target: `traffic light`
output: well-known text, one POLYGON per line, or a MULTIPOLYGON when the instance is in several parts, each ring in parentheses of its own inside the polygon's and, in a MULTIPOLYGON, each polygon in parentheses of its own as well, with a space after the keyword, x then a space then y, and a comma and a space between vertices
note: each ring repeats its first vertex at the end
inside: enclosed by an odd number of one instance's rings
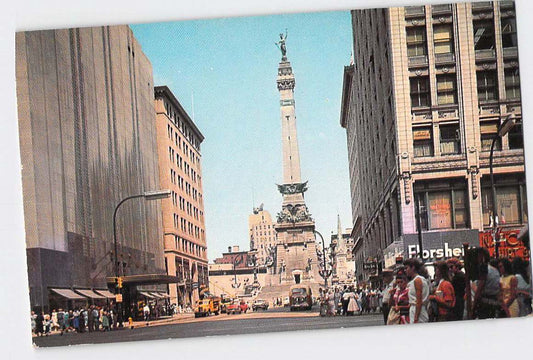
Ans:
POLYGON ((123 279, 122 277, 118 277, 117 282, 117 284, 118 288, 122 288, 123 286, 123 279))

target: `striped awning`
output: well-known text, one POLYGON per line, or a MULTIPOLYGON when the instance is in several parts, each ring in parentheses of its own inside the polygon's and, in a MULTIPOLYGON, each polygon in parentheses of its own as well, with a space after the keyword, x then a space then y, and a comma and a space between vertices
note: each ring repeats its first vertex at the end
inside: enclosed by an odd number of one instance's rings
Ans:
POLYGON ((87 298, 74 292, 73 290, 69 289, 63 289, 51 288, 51 290, 59 295, 64 297, 68 299, 75 300, 84 300, 87 298))
POLYGON ((96 299, 104 299, 105 297, 101 295, 96 293, 93 291, 89 289, 75 289, 75 291, 89 298, 96 299))

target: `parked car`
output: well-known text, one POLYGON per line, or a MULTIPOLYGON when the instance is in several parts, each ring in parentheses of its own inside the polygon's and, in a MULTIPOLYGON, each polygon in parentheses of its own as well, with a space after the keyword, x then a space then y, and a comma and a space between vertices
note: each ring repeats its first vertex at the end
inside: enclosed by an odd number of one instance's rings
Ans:
POLYGON ((286 306, 290 306, 290 300, 288 296, 284 298, 283 302, 283 306, 288 307, 286 306))
POLYGON ((252 306, 252 310, 255 311, 259 310, 257 309, 267 310, 269 306, 269 303, 266 301, 261 299, 257 299, 253 302, 252 306))
POLYGON ((230 304, 226 306, 226 311, 227 315, 234 314, 241 314, 242 310, 240 304, 237 300, 233 300, 230 304))
POLYGON ((232 299, 228 298, 224 298, 221 300, 220 311, 222 313, 226 313, 227 311, 227 306, 231 304, 232 303, 232 299))

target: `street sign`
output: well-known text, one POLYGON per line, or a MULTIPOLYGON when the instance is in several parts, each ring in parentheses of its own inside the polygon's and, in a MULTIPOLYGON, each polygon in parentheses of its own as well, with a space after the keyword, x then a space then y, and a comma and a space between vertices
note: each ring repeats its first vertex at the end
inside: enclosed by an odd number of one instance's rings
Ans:
POLYGON ((123 302, 123 299, 122 294, 116 294, 115 298, 117 303, 119 303, 123 302))
POLYGON ((367 270, 368 271, 373 272, 377 271, 377 262, 367 262, 363 263, 363 270, 367 270))
POLYGON ((198 282, 193 282, 192 285, 192 289, 197 289, 199 286, 198 282))

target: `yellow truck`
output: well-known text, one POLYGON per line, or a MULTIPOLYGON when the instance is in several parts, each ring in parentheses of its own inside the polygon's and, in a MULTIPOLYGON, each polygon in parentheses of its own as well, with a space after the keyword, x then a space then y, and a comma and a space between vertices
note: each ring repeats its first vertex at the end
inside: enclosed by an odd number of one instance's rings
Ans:
POLYGON ((212 297, 198 300, 194 309, 195 313, 195 318, 202 316, 208 316, 211 314, 219 315, 220 311, 220 298, 216 297, 212 297))

